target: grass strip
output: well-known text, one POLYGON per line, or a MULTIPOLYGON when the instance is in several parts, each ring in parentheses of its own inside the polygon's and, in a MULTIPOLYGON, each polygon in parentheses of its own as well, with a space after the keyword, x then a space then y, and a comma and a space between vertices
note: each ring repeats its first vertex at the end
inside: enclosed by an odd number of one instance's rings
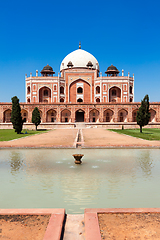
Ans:
POLYGON ((14 139, 18 139, 26 136, 30 136, 36 134, 38 134, 43 133, 48 131, 46 130, 36 130, 38 131, 30 130, 25 130, 27 129, 22 130, 22 133, 21 134, 17 134, 14 129, 0 129, 0 141, 9 141, 14 139))
POLYGON ((160 129, 156 128, 143 128, 142 133, 140 133, 140 129, 123 129, 125 130, 117 129, 108 129, 108 130, 116 132, 120 134, 124 134, 135 137, 147 140, 160 140, 160 129))

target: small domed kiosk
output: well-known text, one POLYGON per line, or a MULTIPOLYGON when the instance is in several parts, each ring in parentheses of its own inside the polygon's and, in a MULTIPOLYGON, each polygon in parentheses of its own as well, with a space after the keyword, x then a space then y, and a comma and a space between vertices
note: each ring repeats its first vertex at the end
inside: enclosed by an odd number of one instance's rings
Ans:
POLYGON ((106 76, 118 76, 119 72, 117 68, 114 66, 112 65, 108 67, 106 72, 104 72, 108 75, 106 76))
POLYGON ((42 76, 54 76, 52 75, 56 73, 54 72, 52 67, 47 64, 42 70, 41 72, 42 76))

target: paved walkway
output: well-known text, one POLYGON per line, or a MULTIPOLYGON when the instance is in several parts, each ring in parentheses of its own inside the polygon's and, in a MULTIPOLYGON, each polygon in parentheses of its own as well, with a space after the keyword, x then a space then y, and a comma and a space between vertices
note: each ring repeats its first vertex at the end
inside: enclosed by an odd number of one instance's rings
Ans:
POLYGON ((77 214, 75 215, 67 214, 67 217, 65 227, 64 235, 63 240, 85 240, 85 233, 84 218, 84 214, 77 214))
MULTIPOLYGON (((83 139, 83 147, 102 147, 106 148, 111 147, 160 147, 160 141, 151 141, 140 139, 117 133, 109 131, 105 129, 98 128, 94 129, 95 128, 91 128, 89 129, 82 129, 81 132, 83 136, 83 137, 80 138, 83 139)), ((0 142, 0 147, 35 147, 46 147, 53 148, 51 147, 60 148, 72 148, 76 146, 75 142, 78 130, 76 129, 55 129, 57 130, 52 130, 46 133, 39 134, 30 136, 15 140, 4 142, 0 142)))
POLYGON ((130 136, 125 135, 116 133, 117 132, 112 132, 105 129, 95 129, 91 128, 93 129, 83 129, 82 132, 83 132, 84 144, 85 147, 160 147, 160 141, 150 141, 132 137, 130 136))
POLYGON ((74 142, 76 137, 77 131, 76 129, 59 129, 57 130, 52 130, 46 133, 38 134, 10 141, 0 142, 0 147, 47 147, 73 147, 74 142))

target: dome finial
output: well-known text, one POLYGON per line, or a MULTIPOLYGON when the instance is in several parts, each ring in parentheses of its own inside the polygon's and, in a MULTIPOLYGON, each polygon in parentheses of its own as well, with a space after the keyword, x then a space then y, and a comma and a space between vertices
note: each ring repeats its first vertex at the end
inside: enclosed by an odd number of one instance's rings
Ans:
POLYGON ((81 49, 81 41, 79 41, 79 49, 81 49))

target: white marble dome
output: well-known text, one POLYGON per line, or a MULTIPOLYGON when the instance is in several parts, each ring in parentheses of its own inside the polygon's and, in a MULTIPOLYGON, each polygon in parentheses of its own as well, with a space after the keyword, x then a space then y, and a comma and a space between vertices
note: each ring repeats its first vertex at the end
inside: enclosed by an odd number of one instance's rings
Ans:
POLYGON ((94 69, 98 69, 99 71, 99 65, 97 60, 93 55, 86 51, 81 49, 77 49, 79 50, 76 50, 67 55, 63 60, 60 67, 60 71, 64 70, 62 69, 66 69, 69 67, 67 66, 69 62, 73 64, 73 68, 87 68, 87 66, 85 66, 89 63, 87 62, 91 62, 93 64, 92 68, 94 69))

